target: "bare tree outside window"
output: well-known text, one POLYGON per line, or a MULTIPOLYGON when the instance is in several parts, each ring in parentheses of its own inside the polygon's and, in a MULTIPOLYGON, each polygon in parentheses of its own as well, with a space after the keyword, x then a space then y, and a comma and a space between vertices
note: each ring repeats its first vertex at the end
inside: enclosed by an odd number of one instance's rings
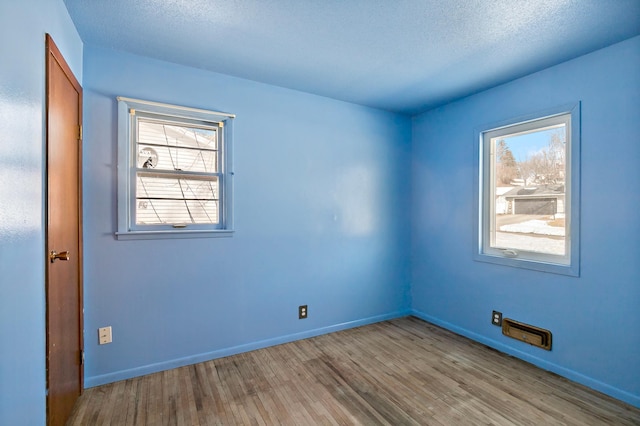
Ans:
MULTIPOLYGON (((525 185, 531 184, 544 185, 563 183, 565 178, 565 168, 566 148, 565 138, 562 130, 554 130, 548 136, 548 142, 547 146, 533 153, 529 153, 524 160, 517 162, 518 177, 522 179, 525 185)), ((498 164, 498 170, 506 166, 498 164)), ((499 158, 498 158, 499 163, 504 161, 499 158)), ((500 142, 505 143, 502 139, 500 142)))

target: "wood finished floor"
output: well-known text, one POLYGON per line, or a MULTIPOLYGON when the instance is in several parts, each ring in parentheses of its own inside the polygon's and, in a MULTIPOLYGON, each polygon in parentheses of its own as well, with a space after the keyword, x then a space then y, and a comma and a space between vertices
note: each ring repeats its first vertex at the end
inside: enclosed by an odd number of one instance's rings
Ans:
POLYGON ((640 410, 580 385, 415 318, 408 317, 384 322, 131 379, 86 390, 76 406, 68 425, 274 425, 357 424, 370 425, 640 425, 640 410))

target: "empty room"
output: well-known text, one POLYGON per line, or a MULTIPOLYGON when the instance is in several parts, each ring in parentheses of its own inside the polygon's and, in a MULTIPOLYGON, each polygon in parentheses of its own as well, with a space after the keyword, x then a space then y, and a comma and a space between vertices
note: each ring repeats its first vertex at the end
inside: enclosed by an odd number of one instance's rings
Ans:
POLYGON ((0 0, 0 320, 0 425, 214 425, 275 424, 556 425, 640 425, 640 2, 636 0, 452 0, 239 1, 195 0, 0 0))

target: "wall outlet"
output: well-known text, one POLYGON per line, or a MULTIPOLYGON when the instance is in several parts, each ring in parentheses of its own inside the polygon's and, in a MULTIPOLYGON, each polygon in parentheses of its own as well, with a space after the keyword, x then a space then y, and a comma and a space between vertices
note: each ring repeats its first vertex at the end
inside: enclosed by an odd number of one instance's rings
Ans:
POLYGON ((502 313, 494 310, 492 313, 492 324, 496 326, 502 326, 502 313))
POLYGON ((112 342, 112 329, 111 325, 106 327, 98 328, 99 342, 100 345, 107 344, 112 342))
POLYGON ((307 317, 308 312, 307 305, 300 305, 299 308, 298 312, 299 314, 299 319, 306 319, 307 317))

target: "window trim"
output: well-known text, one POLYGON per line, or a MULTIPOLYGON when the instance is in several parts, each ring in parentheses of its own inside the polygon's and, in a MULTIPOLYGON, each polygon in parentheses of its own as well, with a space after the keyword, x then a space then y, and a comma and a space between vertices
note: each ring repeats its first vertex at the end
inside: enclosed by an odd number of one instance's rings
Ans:
POLYGON ((581 106, 580 102, 555 107, 534 113, 479 127, 475 130, 474 147, 475 162, 474 185, 475 208, 473 221, 474 227, 473 260, 514 267, 578 277, 580 272, 580 174, 581 106), (484 139, 485 134, 490 134, 494 137, 499 135, 513 133, 513 126, 525 126, 568 114, 569 120, 569 132, 570 138, 566 164, 568 178, 564 185, 568 207, 566 215, 567 249, 565 256, 558 256, 546 254, 536 255, 530 252, 520 251, 525 256, 511 257, 502 250, 496 249, 487 250, 485 241, 490 238, 491 207, 491 195, 495 192, 491 189, 490 166, 490 158, 486 159, 486 153, 491 151, 484 139), (564 263, 557 261, 564 258, 564 263))
POLYGON ((232 138, 234 114, 225 113, 123 97, 116 97, 118 104, 118 190, 117 203, 118 219, 116 235, 117 240, 140 239, 200 238, 223 237, 233 236, 233 147, 232 138), (133 213, 136 181, 136 145, 133 131, 135 118, 131 111, 143 113, 140 115, 166 116, 168 120, 191 122, 199 121, 211 124, 220 123, 222 146, 220 177, 220 223, 213 225, 192 225, 187 228, 170 228, 160 225, 141 226, 134 223, 133 213))

